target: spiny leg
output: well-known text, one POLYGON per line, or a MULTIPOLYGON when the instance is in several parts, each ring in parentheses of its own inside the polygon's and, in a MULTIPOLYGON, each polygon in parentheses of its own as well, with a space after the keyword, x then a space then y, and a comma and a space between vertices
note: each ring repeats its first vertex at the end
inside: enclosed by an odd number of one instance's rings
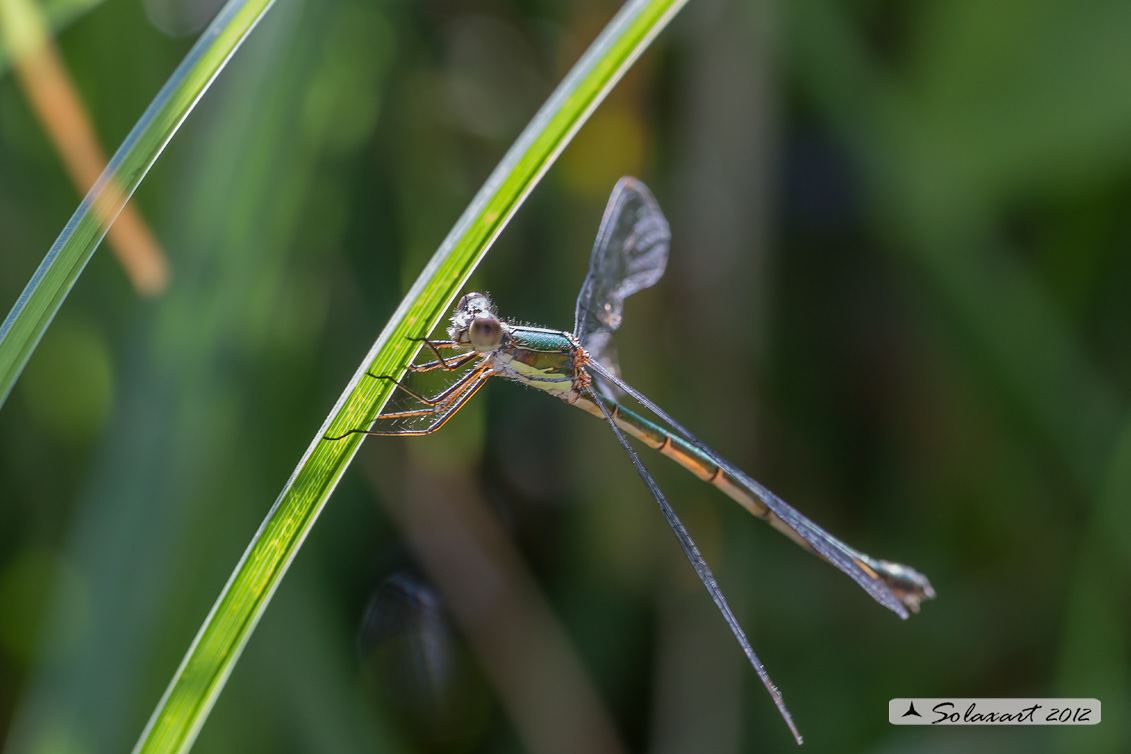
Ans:
MULTIPOLYGON (((440 354, 439 349, 448 349, 467 348, 468 346, 451 341, 432 341, 426 338, 405 337, 409 342, 424 342, 437 357, 437 361, 408 366, 407 370, 413 372, 427 372, 441 367, 446 371, 453 371, 464 365, 480 354, 474 351, 467 353, 461 354, 453 358, 446 359, 440 354)), ((366 375, 375 379, 381 379, 385 377, 367 371, 366 375)))
POLYGON ((336 437, 327 436, 323 439, 336 441, 353 434, 381 436, 398 435, 422 435, 429 434, 437 430, 469 400, 487 380, 492 374, 482 369, 471 372, 454 385, 452 389, 459 387, 459 391, 448 390, 452 394, 448 397, 446 405, 437 405, 426 410, 406 411, 380 415, 373 420, 377 422, 425 416, 433 416, 433 421, 418 429, 394 429, 386 431, 367 429, 352 429, 336 437))
MULTIPOLYGON (((395 380, 396 386, 413 397, 428 408, 414 411, 404 411, 381 415, 375 418, 394 417, 402 417, 424 415, 441 411, 452 401, 456 399, 466 389, 469 384, 479 377, 489 375, 484 366, 480 366, 463 376, 439 394, 431 399, 424 398, 395 380)), ((392 379, 385 376, 383 379, 392 379)))
MULTIPOLYGON (((447 407, 435 412, 435 422, 421 429, 399 430, 386 432, 372 431, 369 434, 384 435, 416 436, 429 434, 438 430, 453 416, 457 413, 470 398, 478 391, 491 375, 485 372, 481 378, 468 386, 464 392, 455 398, 447 407)), ((397 418, 398 414, 389 414, 387 418, 397 418)), ((387 417, 377 417, 383 419, 387 417)))
MULTIPOLYGON (((414 417, 441 416, 452 410, 452 406, 462 406, 466 400, 465 393, 469 388, 477 389, 491 374, 484 366, 468 372, 433 400, 425 400, 414 392, 396 384, 428 408, 377 415, 369 425, 381 420, 387 421, 414 417)), ((415 432, 393 431, 385 432, 356 428, 336 436, 325 435, 324 439, 337 441, 351 434, 372 434, 377 435, 400 434, 424 434, 428 432, 415 432)), ((442 424, 442 420, 437 420, 428 431, 432 431, 442 424)))
POLYGON ((392 377, 383 375, 373 375, 374 379, 391 381, 399 388, 426 406, 433 407, 446 403, 454 394, 459 392, 470 377, 482 371, 482 367, 470 372, 437 395, 431 398, 426 398, 392 377))
POLYGON ((591 388, 585 388, 589 398, 598 405, 637 472, 656 501, 685 554, 709 593, 747 658, 769 692, 775 704, 798 744, 802 744, 802 738, 785 704, 780 691, 773 683, 728 604, 715 578, 691 537, 615 421, 612 414, 591 388))
POLYGON ((420 373, 432 371, 438 368, 447 371, 454 371, 476 358, 481 358, 482 354, 474 350, 446 360, 439 360, 417 365, 410 365, 407 370, 416 373, 420 373))
POLYGON ((465 347, 463 345, 452 341, 432 341, 427 338, 418 338, 408 337, 409 342, 422 342, 431 350, 445 370, 449 371, 456 367, 448 367, 444 358, 440 351, 441 347, 442 349, 465 347))
POLYGON ((483 368, 479 368, 465 375, 432 400, 426 400, 414 392, 405 388, 398 383, 398 386, 418 400, 425 408, 413 410, 407 410, 380 414, 373 420, 384 419, 392 419, 434 415, 446 410, 453 400, 458 400, 471 381, 478 375, 485 378, 491 374, 483 368))
MULTIPOLYGON (((461 354, 453 358, 445 359, 441 357, 436 361, 415 365, 409 365, 406 370, 415 373, 427 372, 439 368, 449 371, 455 371, 477 357, 483 357, 478 351, 473 350, 467 353, 461 354)), ((367 371, 366 376, 376 379, 387 379, 387 377, 367 371)), ((440 342, 436 346, 464 347, 452 342, 440 342)), ((412 342, 420 339, 407 338, 412 342)), ((430 345, 434 345, 429 341, 424 341, 430 345)), ((439 356, 438 350, 432 349, 439 356)))

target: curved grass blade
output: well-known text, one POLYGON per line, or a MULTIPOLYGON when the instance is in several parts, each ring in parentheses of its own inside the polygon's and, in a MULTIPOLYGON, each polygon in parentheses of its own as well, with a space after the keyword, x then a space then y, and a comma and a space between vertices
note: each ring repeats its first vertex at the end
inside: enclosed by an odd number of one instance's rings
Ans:
POLYGON ((470 274, 530 191, 602 99, 686 0, 633 0, 626 4, 589 48, 503 158, 423 270, 353 376, 254 537, 193 642, 135 747, 135 752, 182 752, 189 749, 278 585, 329 496, 361 443, 361 435, 350 435, 336 442, 323 439, 371 422, 389 397, 392 382, 363 378, 366 372, 401 377, 421 345, 407 339, 431 332, 470 274))
POLYGON ((31 354, 107 230, 193 107, 274 0, 230 0, 201 36, 146 110, 74 213, 34 274, 0 328, 0 406, 7 397, 31 354))

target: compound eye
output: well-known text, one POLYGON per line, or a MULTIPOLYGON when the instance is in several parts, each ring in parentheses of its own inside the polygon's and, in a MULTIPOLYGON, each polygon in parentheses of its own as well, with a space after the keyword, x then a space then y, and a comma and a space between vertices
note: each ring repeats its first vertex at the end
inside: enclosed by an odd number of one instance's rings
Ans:
POLYGON ((491 350, 500 346, 502 339, 502 329, 498 320, 493 317, 479 317, 472 322, 469 335, 472 345, 478 350, 491 350))
POLYGON ((486 295, 476 292, 468 292, 461 297, 457 303, 456 310, 474 315, 491 309, 491 304, 489 299, 486 295))

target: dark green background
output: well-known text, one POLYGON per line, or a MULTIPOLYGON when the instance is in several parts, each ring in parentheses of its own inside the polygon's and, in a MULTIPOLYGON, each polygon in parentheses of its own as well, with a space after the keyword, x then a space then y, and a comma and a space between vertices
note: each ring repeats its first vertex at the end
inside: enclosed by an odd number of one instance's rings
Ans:
MULTIPOLYGON (((644 457, 702 547, 806 737, 805 752, 1127 752, 1131 594, 1131 345, 1131 5, 1124 2, 693 1, 580 133, 471 279, 515 319, 568 329, 605 196, 622 173, 648 182, 671 220, 674 238, 667 278, 629 302, 619 340, 624 376, 718 450, 851 545, 927 572, 940 596, 905 624, 872 602, 846 579, 659 456, 644 457), (1092 728, 894 728, 885 721, 888 698, 911 696, 1099 697, 1105 722, 1092 728)), ((173 263, 172 287, 158 301, 140 302, 105 249, 78 282, 0 414, 0 732, 10 752, 127 751, 258 524, 396 303, 510 142, 614 10, 613 2, 280 0, 180 131, 136 196, 173 263)), ((197 743, 204 752, 513 752, 527 749, 422 559, 389 514, 454 485, 496 519, 519 549, 629 752, 793 751, 795 747, 606 426, 543 395, 500 382, 433 438, 370 440, 348 472, 266 614, 197 743)), ((192 41, 157 30, 139 0, 109 0, 61 32, 60 45, 106 146, 117 146, 192 41)), ((79 200, 11 75, 0 77, 0 309, 12 304, 79 200)), ((534 684, 557 704, 555 678, 534 684)))

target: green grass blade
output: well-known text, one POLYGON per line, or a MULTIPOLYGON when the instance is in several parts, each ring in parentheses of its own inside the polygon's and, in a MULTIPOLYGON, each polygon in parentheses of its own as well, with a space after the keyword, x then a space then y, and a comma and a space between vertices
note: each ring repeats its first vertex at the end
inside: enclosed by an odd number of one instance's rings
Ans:
POLYGON ((281 493, 207 617, 135 747, 135 752, 185 752, 191 745, 274 592, 325 503, 362 441, 358 434, 336 442, 322 439, 364 425, 378 413, 390 393, 389 382, 364 378, 366 372, 401 376, 420 346, 406 339, 431 332, 470 274, 527 195, 601 100, 686 0, 633 0, 613 19, 526 128, 464 212, 409 291, 349 383, 281 493))
POLYGON ((231 0, 202 35, 146 110, 74 213, 0 327, 0 406, 4 402, 46 329, 105 234, 107 227, 116 217, 194 106, 273 0, 231 0))

